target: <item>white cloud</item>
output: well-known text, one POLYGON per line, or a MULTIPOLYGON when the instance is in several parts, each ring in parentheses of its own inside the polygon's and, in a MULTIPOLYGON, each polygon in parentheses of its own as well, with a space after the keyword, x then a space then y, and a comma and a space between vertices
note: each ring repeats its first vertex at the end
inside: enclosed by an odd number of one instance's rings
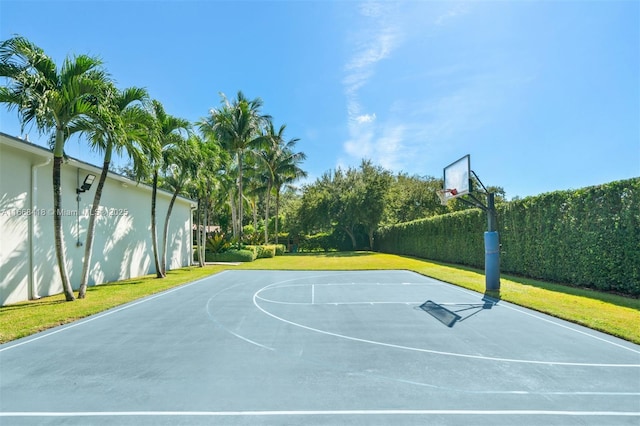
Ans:
POLYGON ((359 124, 370 123, 374 122, 376 119, 376 114, 374 113, 372 114, 366 114, 360 115, 355 117, 355 121, 359 124))

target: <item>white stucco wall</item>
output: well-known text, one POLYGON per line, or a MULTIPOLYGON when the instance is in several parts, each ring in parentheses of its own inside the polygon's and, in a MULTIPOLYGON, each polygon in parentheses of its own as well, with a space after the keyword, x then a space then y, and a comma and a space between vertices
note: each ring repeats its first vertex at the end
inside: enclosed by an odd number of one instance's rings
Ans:
MULTIPOLYGON (((0 305, 14 303, 35 296, 45 296, 63 292, 55 252, 53 226, 52 161, 33 170, 34 165, 42 164, 52 157, 51 152, 0 133, 0 305)), ((111 173, 104 185, 101 203, 101 213, 97 218, 89 286, 148 274, 155 273, 150 230, 151 188, 111 173)), ((100 174, 99 168, 74 160, 63 163, 61 174, 64 242, 69 276, 74 289, 79 288, 90 208, 100 174), (89 172, 97 177, 90 190, 81 194, 79 203, 75 192, 89 172)), ((173 269, 190 265, 191 258, 191 201, 178 196, 171 215, 167 248, 167 269, 173 269)), ((158 241, 161 245, 163 227, 171 195, 159 190, 157 206, 158 241)))

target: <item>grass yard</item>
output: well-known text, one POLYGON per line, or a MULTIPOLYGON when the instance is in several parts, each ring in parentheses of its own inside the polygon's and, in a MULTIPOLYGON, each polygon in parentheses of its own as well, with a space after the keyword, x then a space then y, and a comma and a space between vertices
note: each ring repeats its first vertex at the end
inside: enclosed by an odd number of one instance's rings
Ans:
MULTIPOLYGON (((64 295, 53 296, 0 308, 0 344, 85 317, 146 296, 172 288, 227 269, 288 270, 381 270, 392 269, 409 270, 482 293, 485 286, 485 279, 482 271, 442 264, 409 257, 369 252, 340 252, 334 253, 293 254, 236 265, 209 265, 204 268, 191 267, 169 272, 165 279, 156 279, 154 275, 89 288, 86 299, 64 302, 64 295)), ((533 280, 502 275, 501 280, 501 289, 499 297, 503 300, 533 309, 595 329, 640 344, 640 300, 588 290, 533 280)))

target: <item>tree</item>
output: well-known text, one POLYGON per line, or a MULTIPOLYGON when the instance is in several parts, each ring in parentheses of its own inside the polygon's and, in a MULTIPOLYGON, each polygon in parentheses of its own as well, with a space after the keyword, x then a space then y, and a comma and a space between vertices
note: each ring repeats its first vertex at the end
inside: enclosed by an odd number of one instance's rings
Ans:
POLYGON ((53 187, 54 228, 55 250, 63 289, 67 302, 75 299, 67 271, 62 226, 61 193, 62 195, 61 174, 65 143, 71 135, 71 129, 78 120, 89 115, 97 106, 97 99, 108 78, 99 59, 85 55, 67 57, 59 69, 51 58, 45 54, 43 50, 23 37, 17 36, 0 43, 0 75, 8 80, 8 85, 0 88, 0 102, 6 104, 10 110, 16 108, 21 120, 23 129, 30 123, 34 122, 40 133, 50 133, 54 161, 52 177, 53 187))
POLYGON ((379 166, 375 166, 368 160, 363 160, 360 166, 360 179, 363 185, 364 197, 358 199, 362 202, 359 207, 360 211, 360 223, 364 226, 369 238, 369 248, 373 251, 374 245, 374 234, 378 227, 383 217, 387 196, 392 180, 391 173, 379 166))
POLYGON ((212 196, 213 191, 219 191, 222 179, 224 175, 220 175, 221 167, 225 159, 218 143, 213 134, 209 134, 200 138, 200 161, 197 171, 196 177, 192 184, 193 189, 192 196, 198 200, 198 207, 196 213, 197 232, 196 236, 199 267, 205 266, 205 255, 204 248, 206 243, 207 231, 209 224, 209 213, 212 196))
POLYGON ((146 160, 149 156, 158 157, 158 149, 153 140, 149 140, 146 136, 149 132, 150 121, 148 113, 144 109, 142 104, 149 99, 146 90, 134 87, 120 91, 112 84, 105 86, 104 93, 100 97, 99 108, 91 114, 91 118, 81 121, 78 126, 88 137, 88 141, 93 149, 104 153, 103 165, 91 208, 88 225, 83 267, 78 298, 85 298, 90 270, 97 213, 99 209, 102 194, 114 150, 118 154, 126 153, 133 161, 133 174, 139 179, 147 173, 148 165, 146 160))
POLYGON ((237 224, 239 243, 242 239, 243 201, 243 160, 246 151, 259 145, 262 141, 260 137, 260 130, 268 121, 271 117, 259 113, 263 103, 259 97, 252 100, 247 99, 240 90, 233 101, 229 101, 224 94, 221 94, 221 107, 210 110, 210 116, 200 122, 200 126, 204 133, 211 132, 215 133, 222 147, 235 157, 237 165, 237 224))
POLYGON ((186 139, 177 138, 175 143, 170 146, 165 152, 165 183, 173 189, 172 197, 170 201, 165 219, 162 242, 163 242, 161 263, 162 275, 166 275, 166 256, 169 224, 170 218, 175 201, 178 195, 189 182, 193 178, 197 175, 201 155, 200 148, 201 140, 199 136, 192 134, 186 139))
POLYGON ((356 231, 362 227, 368 233, 370 249, 373 249, 373 235, 379 224, 383 215, 387 195, 391 180, 390 173, 378 166, 374 166, 369 160, 363 160, 358 169, 351 167, 345 170, 339 168, 333 173, 329 172, 325 174, 313 184, 304 187, 299 213, 302 225, 304 230, 323 231, 339 229, 345 232, 351 240, 352 248, 357 249, 356 231))
POLYGON ((333 172, 329 171, 324 174, 313 184, 305 186, 299 213, 302 226, 306 231, 311 233, 331 231, 337 229, 344 231, 349 236, 353 249, 357 247, 355 232, 355 227, 359 223, 358 198, 361 192, 357 187, 356 170, 352 168, 345 170, 338 168, 333 172))
POLYGON ((436 191, 442 188, 443 184, 441 179, 428 176, 411 176, 404 173, 400 173, 393 177, 390 188, 388 192, 384 216, 382 221, 385 225, 402 223, 428 217, 447 213, 449 211, 446 206, 442 206, 437 198, 436 191))
MULTIPOLYGON (((261 201, 266 194, 267 188, 264 166, 261 161, 259 155, 261 151, 256 150, 252 150, 247 152, 244 163, 245 170, 243 174, 244 178, 243 186, 244 194, 244 200, 251 210, 253 225, 252 224, 253 233, 250 237, 250 244, 258 244, 260 240, 258 217, 258 212, 260 207, 261 201)), ((245 241, 248 241, 247 236, 245 236, 245 241)))
POLYGON ((275 162, 273 186, 275 190, 276 198, 275 225, 275 243, 278 244, 279 232, 278 225, 279 221, 280 197, 283 188, 293 188, 292 184, 299 179, 307 176, 307 173, 299 167, 299 164, 306 159, 306 155, 302 152, 292 152, 291 149, 299 139, 292 139, 285 145, 285 149, 280 150, 275 162))
POLYGON ((152 192, 151 215, 151 222, 152 244, 157 278, 164 278, 165 274, 160 259, 158 247, 156 217, 156 211, 157 195, 159 172, 161 168, 167 161, 171 147, 178 144, 183 140, 183 134, 189 130, 190 126, 189 122, 183 119, 177 118, 167 114, 162 104, 156 100, 152 100, 152 114, 154 122, 154 130, 151 134, 155 140, 161 152, 160 160, 156 161, 152 161, 152 192))
POLYGON ((302 195, 297 213, 297 221, 300 225, 301 230, 308 234, 315 234, 321 232, 330 232, 333 228, 333 224, 329 213, 334 191, 333 188, 333 175, 331 171, 328 171, 311 184, 303 186, 302 191, 302 195))
POLYGON ((285 142, 284 133, 287 125, 282 125, 276 133, 272 122, 270 122, 264 135, 266 143, 264 147, 258 154, 264 166, 265 170, 264 178, 266 182, 265 217, 265 243, 268 242, 268 229, 271 191, 275 189, 276 197, 275 230, 275 243, 278 244, 279 199, 283 187, 292 183, 300 178, 308 176, 298 165, 307 158, 303 152, 296 153, 292 151, 299 139, 295 138, 285 142))

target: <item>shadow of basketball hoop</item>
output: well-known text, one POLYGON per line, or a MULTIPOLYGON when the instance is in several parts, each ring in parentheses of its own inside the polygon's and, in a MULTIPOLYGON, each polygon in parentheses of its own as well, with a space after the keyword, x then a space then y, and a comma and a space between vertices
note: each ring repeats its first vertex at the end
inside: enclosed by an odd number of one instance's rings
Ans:
POLYGON ((428 300, 418 307, 451 329, 457 323, 467 320, 483 311, 491 309, 500 301, 499 292, 493 291, 486 292, 481 300, 484 303, 458 304, 447 304, 446 307, 433 301, 428 300))

